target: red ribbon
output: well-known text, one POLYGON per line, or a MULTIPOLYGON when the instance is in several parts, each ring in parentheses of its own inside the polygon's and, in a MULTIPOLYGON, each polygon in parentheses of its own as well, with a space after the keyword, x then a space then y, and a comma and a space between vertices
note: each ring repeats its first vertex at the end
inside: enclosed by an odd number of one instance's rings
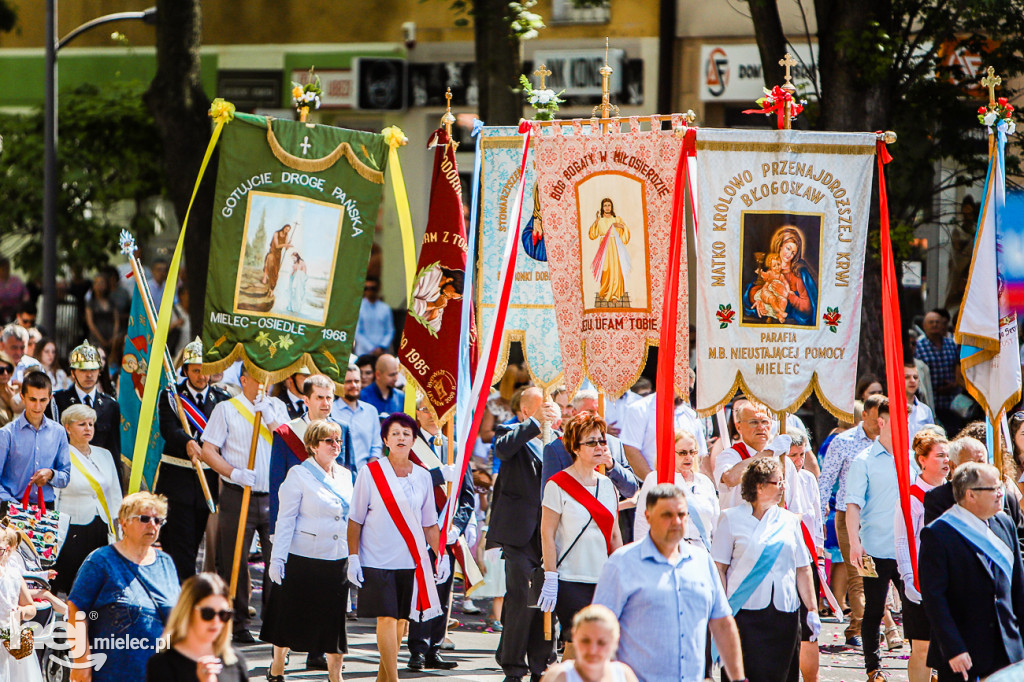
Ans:
POLYGON ((606 544, 606 550, 609 557, 612 552, 612 536, 616 518, 614 514, 606 507, 578 481, 571 474, 564 470, 553 475, 549 480, 553 482, 587 510, 604 537, 606 544))
MULTIPOLYGON (((47 513, 42 486, 38 486, 38 491, 37 495, 38 507, 35 517, 38 520, 47 513)), ((32 485, 30 482, 25 490, 22 499, 22 510, 27 511, 30 506, 30 500, 32 485)))
POLYGON ((888 204, 884 172, 884 165, 893 160, 883 140, 879 139, 876 143, 881 239, 881 259, 883 338, 885 364, 887 368, 887 389, 893 454, 900 494, 900 506, 906 528, 915 585, 917 587, 917 552, 910 510, 910 478, 908 454, 909 450, 906 394, 902 374, 898 369, 903 366, 903 335, 899 305, 898 290, 890 232, 888 204))
POLYGON ((785 128, 785 116, 786 106, 791 105, 791 120, 799 115, 803 109, 803 105, 795 101, 791 93, 779 86, 774 86, 770 94, 761 100, 762 109, 755 109, 745 110, 741 113, 748 114, 763 114, 768 115, 775 112, 777 119, 777 126, 779 130, 785 128))

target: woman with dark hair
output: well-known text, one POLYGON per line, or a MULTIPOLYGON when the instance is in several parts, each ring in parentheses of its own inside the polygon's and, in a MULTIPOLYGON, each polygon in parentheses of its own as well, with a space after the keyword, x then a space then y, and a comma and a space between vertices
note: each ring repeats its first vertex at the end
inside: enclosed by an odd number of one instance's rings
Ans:
POLYGON ((623 544, 617 520, 618 493, 609 479, 596 471, 598 466, 614 467, 614 463, 607 445, 605 421, 593 412, 584 411, 574 417, 565 425, 562 440, 573 461, 568 468, 553 475, 544 486, 542 502, 541 539, 545 575, 539 605, 544 612, 554 611, 562 625, 561 638, 565 645, 563 660, 574 659, 575 653, 572 643, 572 631, 568 626, 580 610, 591 603, 602 566, 613 551, 623 544))
POLYGON ((424 622, 442 614, 435 584, 447 579, 451 569, 447 553, 439 553, 440 536, 431 476, 424 468, 414 465, 409 455, 418 433, 417 423, 405 413, 392 413, 382 424, 380 433, 388 455, 372 461, 357 473, 348 526, 348 543, 349 553, 347 571, 349 582, 361 589, 358 610, 359 618, 376 618, 376 636, 379 653, 378 682, 398 682, 397 656, 410 617, 424 622), (427 553, 428 548, 443 555, 435 576, 434 565, 427 553))
POLYGON ((290 237, 292 228, 291 224, 286 224, 273 234, 265 257, 263 282, 271 293, 275 290, 277 284, 282 263, 284 249, 292 247, 290 237))
MULTIPOLYGON (((816 276, 811 266, 803 259, 804 239, 802 231, 794 225, 783 225, 773 233, 766 259, 773 255, 779 256, 781 273, 789 287, 785 312, 786 322, 793 325, 812 326, 816 324, 818 291, 816 276)), ((766 283, 759 277, 755 282, 747 285, 743 298, 745 314, 751 316, 760 318, 765 316, 760 314, 755 306, 755 296, 766 283)))
POLYGON ((800 673, 799 660, 801 631, 800 614, 801 601, 807 609, 807 624, 811 631, 811 642, 816 640, 821 628, 814 591, 810 556, 803 542, 800 516, 779 507, 786 485, 780 463, 774 456, 756 457, 743 473, 740 486, 743 503, 723 511, 713 537, 711 554, 717 565, 732 608, 741 639, 744 667, 752 682, 796 682, 800 673))
POLYGON ((867 374, 860 377, 857 382, 855 392, 856 399, 862 402, 866 401, 871 395, 884 394, 885 389, 880 380, 873 374, 867 374))
POLYGON ((54 392, 68 388, 72 385, 72 381, 61 367, 58 356, 56 342, 53 338, 44 337, 37 343, 36 348, 37 354, 35 359, 39 360, 44 372, 50 377, 53 387, 54 392))

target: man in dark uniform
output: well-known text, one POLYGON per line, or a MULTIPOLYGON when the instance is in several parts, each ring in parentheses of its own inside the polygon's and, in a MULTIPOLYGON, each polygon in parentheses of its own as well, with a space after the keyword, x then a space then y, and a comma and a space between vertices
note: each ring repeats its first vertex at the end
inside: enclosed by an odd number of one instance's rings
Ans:
POLYGON ((305 383, 311 373, 307 366, 302 366, 299 370, 281 382, 278 397, 284 402, 288 412, 289 419, 293 420, 302 417, 306 412, 307 408, 304 399, 304 389, 305 383))
MULTIPOLYGON (((180 582, 195 574, 198 549, 205 532, 210 512, 192 461, 200 459, 201 449, 200 436, 216 404, 231 399, 226 392, 209 384, 209 376, 202 372, 202 344, 198 338, 185 346, 183 353, 182 366, 186 379, 176 387, 186 416, 190 433, 183 428, 171 389, 162 390, 158 400, 159 424, 164 447, 155 487, 156 492, 169 498, 167 520, 160 535, 162 547, 173 559, 180 582)), ((212 497, 216 503, 219 484, 217 474, 203 465, 204 472, 212 497)))
POLYGON ((55 392, 50 405, 50 417, 60 424, 60 414, 73 404, 84 404, 96 411, 95 434, 91 443, 109 451, 113 458, 121 486, 124 491, 126 481, 121 462, 121 419, 120 408, 115 398, 105 394, 99 390, 98 382, 102 364, 98 350, 85 341, 70 352, 70 372, 74 383, 70 388, 55 392))

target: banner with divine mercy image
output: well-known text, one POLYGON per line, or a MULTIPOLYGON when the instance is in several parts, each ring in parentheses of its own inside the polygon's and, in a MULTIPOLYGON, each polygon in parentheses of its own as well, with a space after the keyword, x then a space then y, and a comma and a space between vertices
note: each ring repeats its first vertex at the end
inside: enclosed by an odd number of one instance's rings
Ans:
POLYGON ((876 143, 876 134, 809 132, 790 130, 731 130, 699 129, 696 136, 697 188, 700 209, 697 236, 697 411, 709 415, 729 401, 738 389, 777 412, 793 412, 814 390, 825 407, 836 416, 852 421, 859 338, 864 259, 876 143))
POLYGON ((257 380, 270 383, 282 380, 304 365, 342 384, 352 346, 369 252, 382 198, 387 149, 382 135, 237 113, 221 135, 203 327, 204 372, 220 372, 237 359, 243 359, 257 380))
MULTIPOLYGON (((534 154, 527 160, 526 181, 522 211, 519 250, 504 328, 504 336, 494 375, 501 378, 507 365, 509 344, 515 339, 521 342, 527 368, 535 384, 544 389, 555 386, 562 380, 563 371, 553 296, 551 290, 544 223, 535 186, 534 154)), ((508 226, 515 218, 511 213, 520 176, 523 138, 514 126, 484 126, 479 140, 483 156, 481 167, 481 201, 482 213, 478 278, 478 307, 482 338, 488 338, 493 332, 497 304, 500 298, 500 275, 508 226)))
MULTIPOLYGON (((566 385, 573 393, 586 377, 612 399, 618 398, 636 381, 645 365, 648 347, 659 345, 662 305, 669 253, 674 179, 683 139, 670 130, 662 130, 659 117, 646 121, 651 129, 643 130, 640 117, 631 117, 625 130, 589 130, 581 120, 571 121, 572 133, 565 136, 559 123, 543 128, 534 122, 535 158, 539 195, 566 385)), ((680 349, 688 348, 688 298, 686 277, 679 278, 677 337, 680 349)), ((675 370, 675 390, 682 396, 688 391, 686 352, 678 352, 675 370)), ((686 272, 686 245, 681 252, 681 271, 686 272)), ((681 126, 681 119, 673 121, 673 128, 681 126)))

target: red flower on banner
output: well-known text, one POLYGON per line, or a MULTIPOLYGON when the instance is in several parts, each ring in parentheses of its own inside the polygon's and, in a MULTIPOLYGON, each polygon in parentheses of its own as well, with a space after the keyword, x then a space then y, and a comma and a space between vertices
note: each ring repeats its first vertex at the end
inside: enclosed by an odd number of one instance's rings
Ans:
POLYGON ((826 311, 823 315, 823 320, 827 326, 828 325, 831 332, 837 333, 837 327, 840 323, 841 319, 841 314, 839 311, 838 307, 827 307, 826 311))
POLYGON ((755 101, 761 109, 745 110, 741 113, 750 114, 763 114, 769 117, 773 112, 777 116, 779 130, 784 127, 786 106, 790 106, 790 112, 791 120, 795 120, 804 109, 805 101, 795 101, 791 93, 779 86, 774 86, 771 91, 764 89, 765 96, 755 101))
POLYGON ((720 328, 723 329, 727 327, 734 320, 735 312, 732 308, 731 303, 724 305, 720 304, 718 310, 716 311, 716 315, 720 324, 720 328))

